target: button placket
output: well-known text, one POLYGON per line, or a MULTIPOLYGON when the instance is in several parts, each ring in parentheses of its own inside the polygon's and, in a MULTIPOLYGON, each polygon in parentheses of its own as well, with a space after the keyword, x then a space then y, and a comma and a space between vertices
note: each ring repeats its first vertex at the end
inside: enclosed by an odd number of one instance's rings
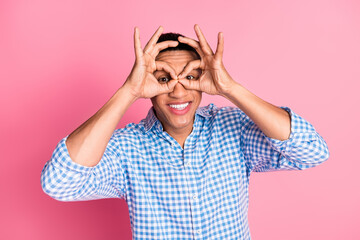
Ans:
POLYGON ((193 161, 195 160, 196 154, 193 147, 193 135, 188 140, 187 145, 185 145, 184 154, 184 167, 187 180, 189 188, 188 187, 190 205, 193 222, 193 228, 195 239, 202 238, 201 223, 202 222, 201 215, 201 195, 199 195, 197 185, 196 179, 195 173, 196 175, 196 170, 191 167, 193 161))

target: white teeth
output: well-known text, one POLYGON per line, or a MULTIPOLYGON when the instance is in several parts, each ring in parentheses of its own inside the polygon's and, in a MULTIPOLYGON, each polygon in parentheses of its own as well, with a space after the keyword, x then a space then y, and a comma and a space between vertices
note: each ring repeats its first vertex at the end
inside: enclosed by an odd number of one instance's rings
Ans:
POLYGON ((178 110, 182 110, 186 108, 189 104, 189 102, 188 102, 184 104, 173 105, 169 105, 170 107, 178 110))

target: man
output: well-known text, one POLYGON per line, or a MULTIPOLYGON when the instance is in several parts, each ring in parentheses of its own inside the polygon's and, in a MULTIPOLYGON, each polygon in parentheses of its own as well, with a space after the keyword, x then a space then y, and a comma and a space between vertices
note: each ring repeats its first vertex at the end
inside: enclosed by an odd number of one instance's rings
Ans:
POLYGON ((45 164, 41 178, 43 191, 59 201, 76 201, 106 198, 121 198, 127 201, 131 223, 133 239, 250 239, 247 216, 248 204, 248 189, 250 173, 280 170, 300 170, 313 167, 328 159, 329 155, 326 143, 311 124, 286 107, 277 107, 259 98, 231 78, 222 62, 224 43, 223 34, 219 32, 216 52, 212 51, 198 25, 194 27, 199 41, 174 34, 162 34, 162 27, 158 28, 143 50, 140 43, 139 30, 135 27, 134 40, 136 60, 132 70, 124 84, 98 112, 73 132, 59 142, 50 160, 45 164), (137 124, 131 123, 120 129, 114 129, 130 105, 139 98, 151 98, 153 106, 149 111, 147 117, 137 124), (212 104, 199 108, 202 92, 223 96, 237 106, 219 108, 212 104))

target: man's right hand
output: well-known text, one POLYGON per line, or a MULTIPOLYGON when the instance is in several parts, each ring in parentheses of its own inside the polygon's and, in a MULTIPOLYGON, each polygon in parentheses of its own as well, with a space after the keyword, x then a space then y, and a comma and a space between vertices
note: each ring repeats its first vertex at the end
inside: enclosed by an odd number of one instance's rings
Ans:
POLYGON ((141 46, 138 27, 135 27, 134 40, 136 59, 132 71, 122 87, 118 89, 111 99, 106 102, 104 106, 91 117, 71 133, 66 140, 66 144, 70 157, 74 162, 84 166, 91 167, 96 166, 103 157, 113 133, 118 123, 132 103, 138 98, 150 98, 160 94, 171 92, 178 81, 174 70, 165 62, 155 61, 156 57, 162 49, 177 46, 178 41, 166 41, 156 44, 162 32, 162 26, 158 29, 142 51, 141 46), (157 70, 162 70, 168 73, 172 79, 164 83, 160 83, 153 74, 157 70))
POLYGON ((122 87, 127 89, 136 99, 141 98, 151 98, 157 95, 172 92, 178 81, 177 75, 176 75, 174 70, 167 64, 163 62, 155 60, 160 51, 169 47, 174 47, 178 45, 178 41, 166 41, 158 43, 157 42, 163 30, 162 26, 160 26, 143 49, 141 47, 139 29, 135 26, 134 33, 134 41, 135 55, 136 57, 135 62, 130 74, 122 87), (166 83, 160 83, 153 74, 157 70, 162 70, 169 73, 172 79, 166 83))

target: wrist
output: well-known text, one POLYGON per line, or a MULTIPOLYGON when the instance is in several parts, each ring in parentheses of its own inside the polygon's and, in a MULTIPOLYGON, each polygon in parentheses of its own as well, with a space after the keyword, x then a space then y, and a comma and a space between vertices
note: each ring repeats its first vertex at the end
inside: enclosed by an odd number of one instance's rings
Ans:
POLYGON ((233 84, 232 84, 228 91, 222 95, 224 97, 235 104, 236 105, 240 104, 238 103, 249 97, 250 92, 244 87, 240 84, 236 82, 233 84))
POLYGON ((124 97, 129 101, 133 103, 134 102, 138 99, 140 98, 135 92, 128 84, 124 83, 118 90, 117 92, 124 97))
POLYGON ((222 93, 221 91, 220 95, 228 99, 232 97, 238 90, 238 89, 242 87, 240 84, 233 80, 232 80, 230 84, 228 84, 225 88, 224 86, 222 93))

